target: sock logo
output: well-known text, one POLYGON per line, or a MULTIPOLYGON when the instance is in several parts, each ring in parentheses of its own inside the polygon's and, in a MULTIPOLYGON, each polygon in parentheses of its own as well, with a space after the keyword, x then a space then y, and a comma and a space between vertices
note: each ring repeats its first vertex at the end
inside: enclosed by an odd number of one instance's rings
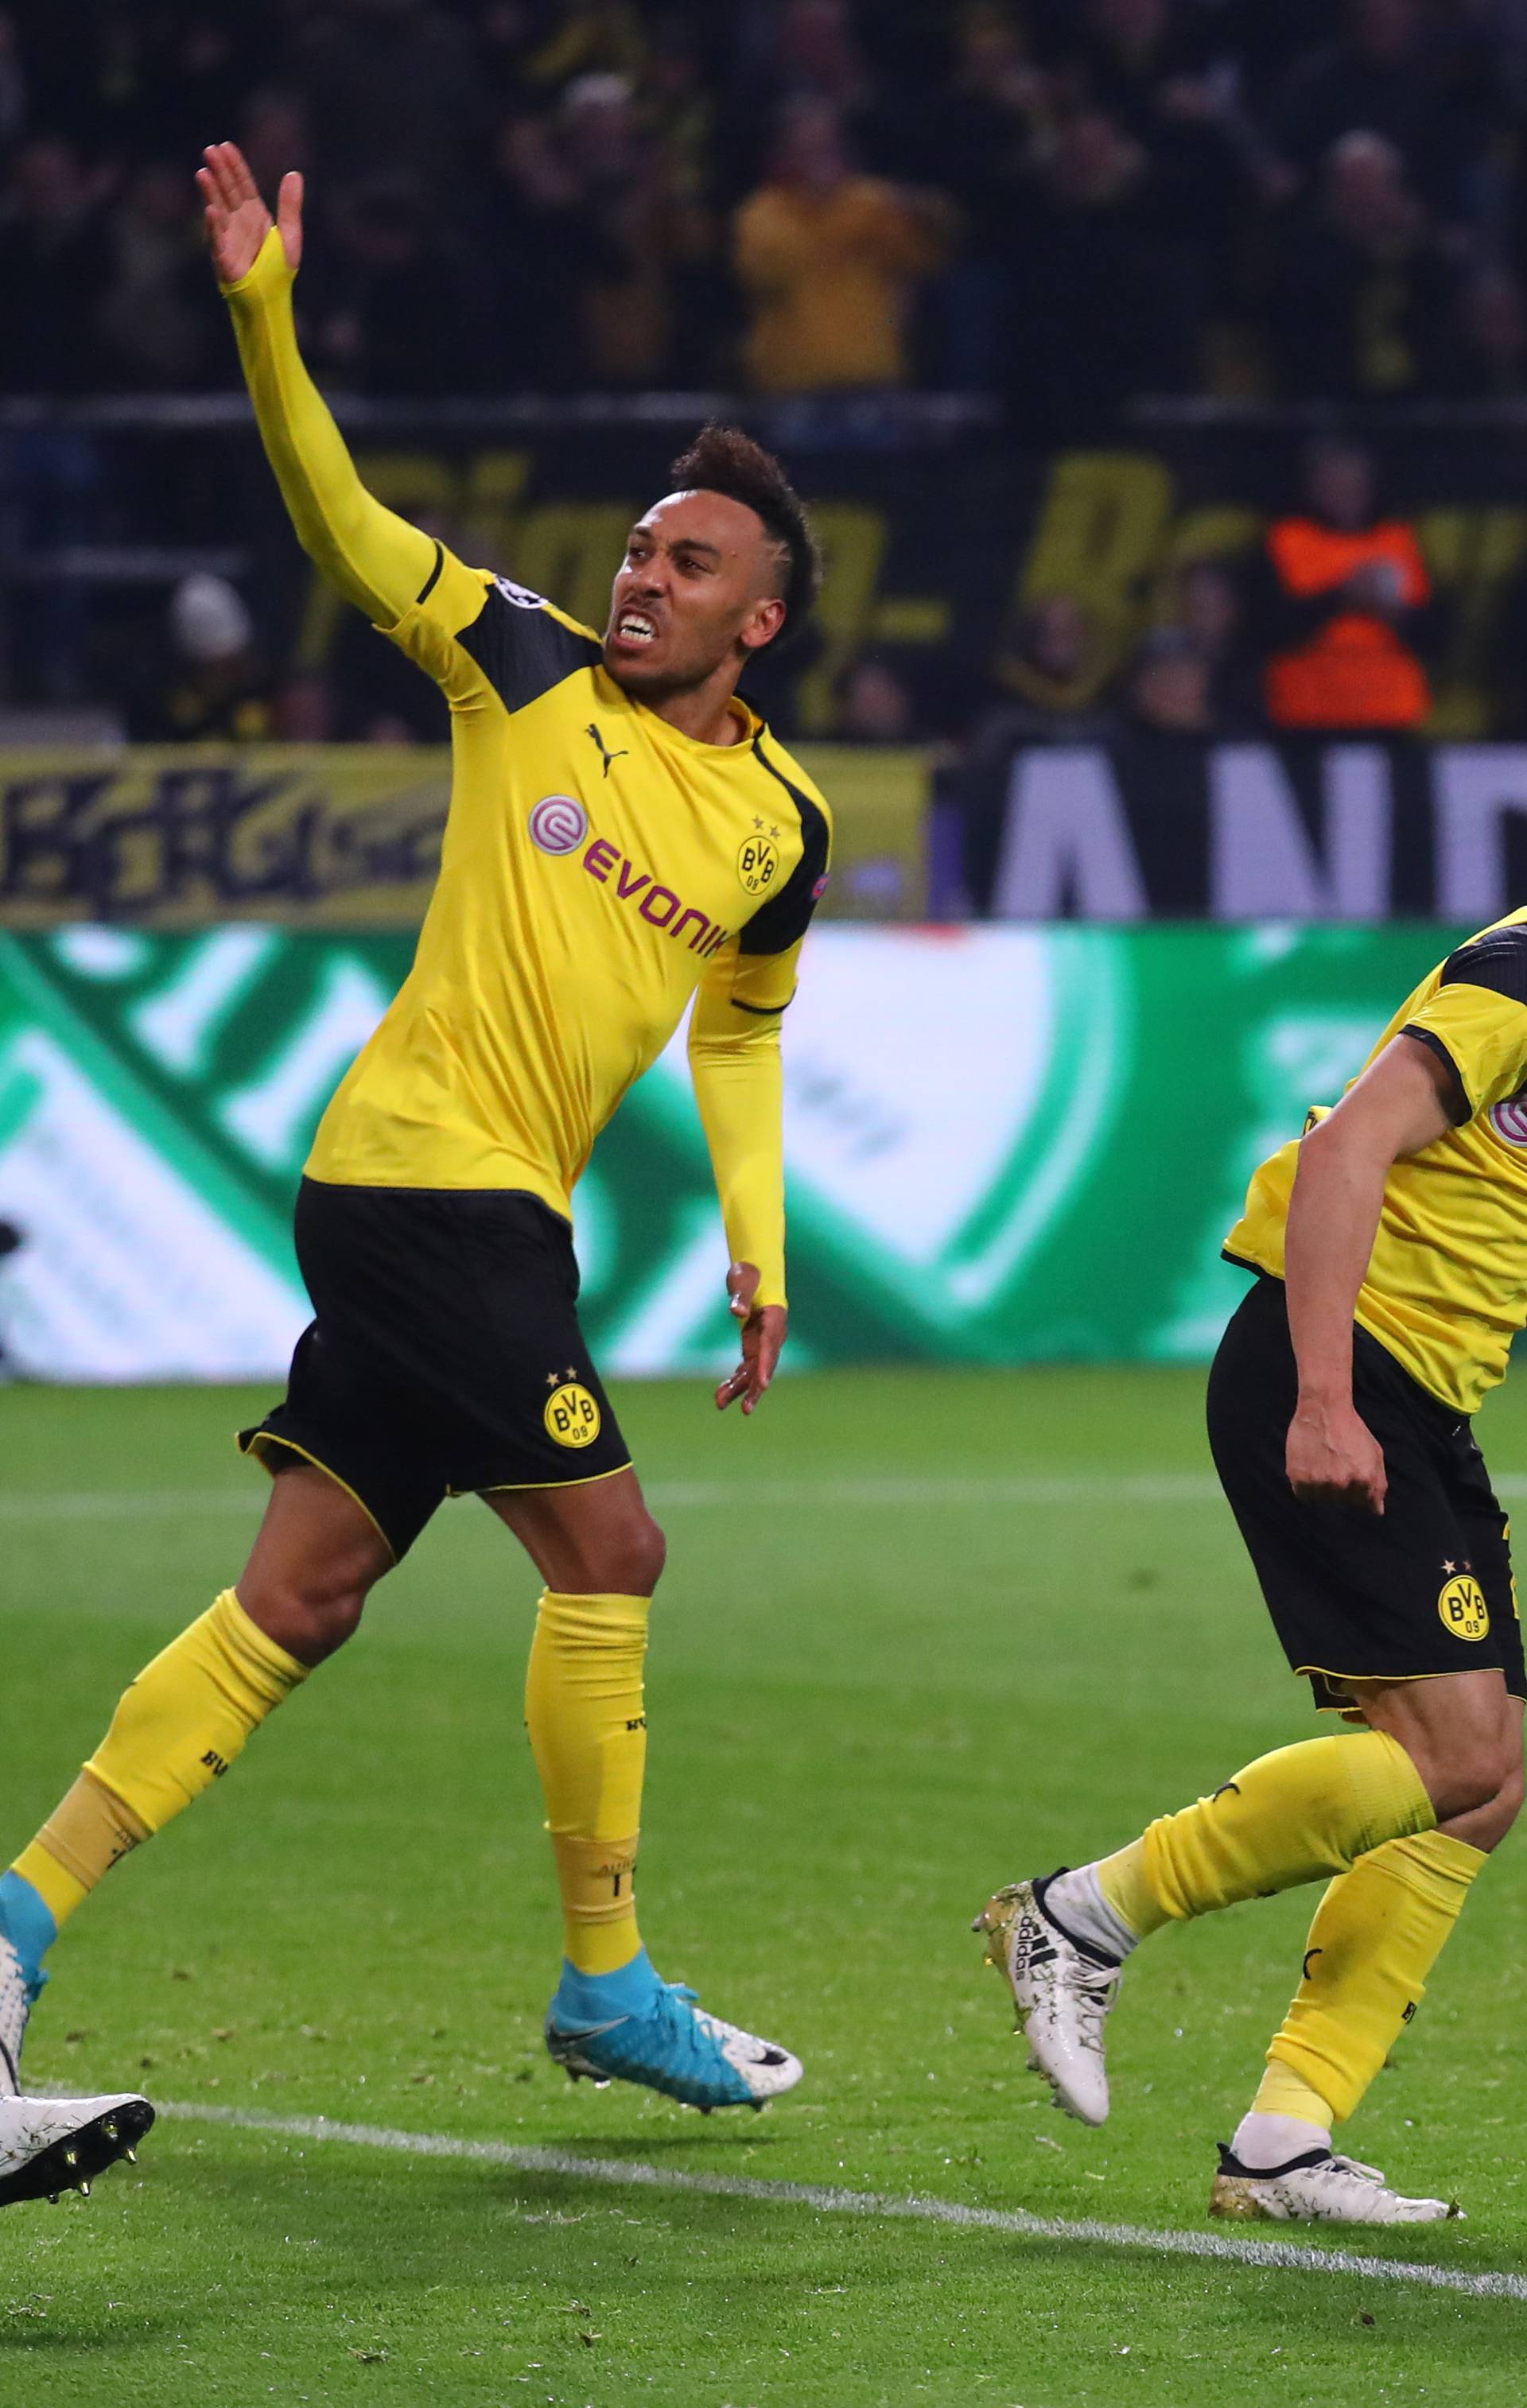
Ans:
POLYGON ((632 1733, 647 1729, 647 1719, 644 1713, 636 1716, 627 1719, 625 1726, 627 1732, 632 1733))
POLYGON ((1479 1584, 1472 1575, 1462 1574, 1448 1581, 1438 1598, 1438 1611, 1445 1628, 1457 1638, 1471 1642, 1482 1641, 1490 1631, 1490 1617, 1487 1603, 1479 1584))
POLYGON ((215 1750, 210 1748, 205 1752, 200 1759, 201 1763, 212 1771, 214 1778, 222 1778, 229 1769, 229 1763, 215 1750))
POLYGON ((1309 1983, 1312 1978, 1312 1968, 1316 1959, 1325 1953, 1322 1947, 1312 1947, 1306 1951, 1303 1961, 1302 1978, 1304 1983, 1309 1983))

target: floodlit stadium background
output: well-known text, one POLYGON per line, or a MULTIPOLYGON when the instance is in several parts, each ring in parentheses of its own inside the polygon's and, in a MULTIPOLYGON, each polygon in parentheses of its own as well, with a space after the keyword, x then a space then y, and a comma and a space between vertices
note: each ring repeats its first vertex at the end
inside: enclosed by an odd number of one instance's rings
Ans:
MULTIPOLYGON (((857 9, 835 0, 738 7, 302 4, 260 25, 183 0, 123 22, 110 9, 0 17, 0 1203, 16 1242, 0 1271, 0 1342, 15 1375, 68 1380, 275 1377, 303 1311, 284 1225, 292 1187, 325 1091, 402 974, 438 842, 445 783, 439 697, 311 580, 259 457, 199 244, 190 171, 203 137, 235 132, 265 177, 299 163, 310 179, 303 339, 373 484, 389 501, 598 624, 621 532, 697 418, 726 408, 781 447, 816 508, 830 563, 818 624, 756 694, 838 806, 839 866, 788 1040, 797 1360, 1202 1357, 1234 1290, 1214 1250, 1256 1155, 1336 1089, 1443 931, 1489 919, 1527 891, 1527 521, 1518 463, 1527 383, 1520 11, 1391 0, 1265 11, 1186 0, 857 9), (1318 730, 1269 722, 1266 529, 1298 506, 1309 437, 1338 431, 1370 448, 1382 514, 1416 530, 1433 593, 1405 636, 1430 681, 1425 713, 1318 730), (1118 1200, 1147 1193, 1152 1243, 1122 1264, 1118 1200)), ((612 1371, 699 1370, 727 1345, 713 1273, 719 1236, 681 1075, 665 1063, 609 1137, 580 1199, 591 1333, 612 1371)))
MULTIPOLYGON (((992 1884, 1101 1851, 1306 1725, 1205 1454, 1202 1368, 1242 1283, 1217 1254, 1253 1166, 1350 1077, 1399 999, 1459 936, 1527 899, 1527 8, 1522 0, 0 0, 0 1618, 7 1851, 35 1828, 134 1671, 238 1573, 265 1494, 230 1438, 271 1404, 305 1310, 289 1240, 292 1194, 322 1104, 406 970, 438 853, 449 779, 439 694, 313 579, 255 442, 190 181, 204 142, 238 138, 263 182, 307 170, 302 343, 374 491, 459 549, 599 625, 625 529, 704 416, 734 416, 779 449, 816 512, 828 561, 818 621, 752 693, 834 802, 837 860, 785 1029, 793 1372, 749 1424, 712 1411, 707 1374, 734 1359, 720 1226, 679 1054, 628 1096, 578 1195, 583 1315, 670 1552, 654 1627, 642 1922, 663 1972, 802 2054, 800 2096, 744 2126, 555 2075, 540 2040, 555 1951, 555 1888, 519 1704, 535 1575, 473 1499, 450 1504, 368 1608, 362 1632, 185 1821, 116 1871, 62 1938, 28 2043, 28 2078, 81 2092, 142 2083, 165 2112, 137 2168, 4 2229, 0 2400, 169 2408, 306 2400, 666 2408, 1520 2408, 1524 1878, 1507 1847, 1350 2137, 1406 2189, 1464 2196, 1469 2220, 1285 2253, 1204 2223, 1213 2140, 1233 2128, 1305 1946, 1307 1898, 1248 1906, 1143 1951, 1110 2033, 1116 2109, 1101 2133, 1045 2114, 966 1925, 992 1884), (1313 440, 1361 446, 1388 557, 1417 546, 1427 586, 1370 686, 1296 726, 1269 667, 1295 640, 1269 537, 1306 505, 1313 440)), ((1482 1433, 1506 1500, 1527 1494, 1527 1393, 1507 1383, 1482 1433)))

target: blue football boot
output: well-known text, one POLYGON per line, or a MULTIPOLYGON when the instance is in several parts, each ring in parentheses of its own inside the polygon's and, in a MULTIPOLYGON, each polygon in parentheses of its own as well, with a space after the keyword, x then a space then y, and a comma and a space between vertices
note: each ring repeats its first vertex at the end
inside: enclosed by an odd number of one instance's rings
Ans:
POLYGON ((800 2082, 804 2068, 791 2053, 699 2009, 692 1987, 661 1982, 643 1950, 632 1963, 610 1976, 587 1977, 567 1963, 544 2025, 548 2051, 574 2080, 586 2077, 601 2087, 615 2079, 645 2086, 707 2114, 717 2106, 746 2105, 758 2109, 800 2082))
POLYGON ((136 2145, 154 2122, 154 2109, 138 2094, 112 2094, 75 2099, 42 2098, 22 2093, 19 2083, 22 2048, 30 2011, 47 1979, 39 1956, 55 1933, 52 1919, 30 1885, 12 1872, 0 1877, 0 2207, 77 2190, 88 2196, 94 2179, 121 2158, 133 2159, 136 2145))

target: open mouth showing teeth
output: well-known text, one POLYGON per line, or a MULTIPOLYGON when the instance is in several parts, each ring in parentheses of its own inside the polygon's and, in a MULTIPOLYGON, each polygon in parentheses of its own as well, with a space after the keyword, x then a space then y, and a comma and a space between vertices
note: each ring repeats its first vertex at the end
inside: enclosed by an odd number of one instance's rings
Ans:
POLYGON ((656 631, 651 621, 641 615, 627 613, 622 615, 617 624, 617 635, 624 640, 635 642, 646 642, 654 639, 656 631))

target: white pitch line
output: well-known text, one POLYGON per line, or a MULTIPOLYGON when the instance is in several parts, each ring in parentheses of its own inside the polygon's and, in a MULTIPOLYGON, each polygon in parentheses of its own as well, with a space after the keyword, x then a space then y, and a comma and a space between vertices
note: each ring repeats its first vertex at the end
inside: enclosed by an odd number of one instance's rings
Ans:
MULTIPOLYGON (((822 1510, 960 1507, 1040 1509, 1102 1502, 1128 1506, 1188 1506, 1220 1503, 1219 1486, 1210 1474, 1155 1472, 1113 1474, 1098 1471, 1079 1474, 926 1477, 869 1476, 792 1482, 763 1480, 655 1482, 645 1486, 647 1501, 659 1511, 759 1507, 822 1510)), ((188 1491, 158 1490, 47 1492, 0 1492, 0 1524, 253 1515, 267 1492, 252 1484, 244 1488, 188 1491)), ((1506 1475, 1494 1480, 1496 1492, 1507 1500, 1527 1498, 1527 1475, 1506 1475)))
MULTIPOLYGON (((836 1509, 981 1505, 1039 1508, 1110 1500, 1131 1504, 1194 1504, 1217 1501, 1220 1493, 1212 1477, 1199 1473, 1083 1474, 939 1477, 869 1476, 792 1482, 759 1480, 656 1482, 644 1485, 648 1502, 660 1511, 756 1506, 836 1509)), ((0 1493, 0 1523, 252 1514, 266 1491, 252 1484, 244 1488, 193 1491, 153 1490, 0 1493)))
POLYGON ((168 2119, 234 2128, 278 2137, 494 2165, 525 2173, 551 2175, 595 2184, 812 2209, 824 2214, 924 2222, 1021 2237, 1218 2261, 1286 2272, 1343 2275, 1430 2287, 1471 2297, 1527 2300, 1527 2275, 1501 2272, 1470 2272, 1444 2266, 1237 2236, 1038 2216, 1020 2210, 997 2210, 917 2195, 902 2197, 728 2174, 683 2172, 635 2161, 588 2157, 559 2149, 418 2132, 190 2101, 165 2101, 158 2112, 168 2119))

